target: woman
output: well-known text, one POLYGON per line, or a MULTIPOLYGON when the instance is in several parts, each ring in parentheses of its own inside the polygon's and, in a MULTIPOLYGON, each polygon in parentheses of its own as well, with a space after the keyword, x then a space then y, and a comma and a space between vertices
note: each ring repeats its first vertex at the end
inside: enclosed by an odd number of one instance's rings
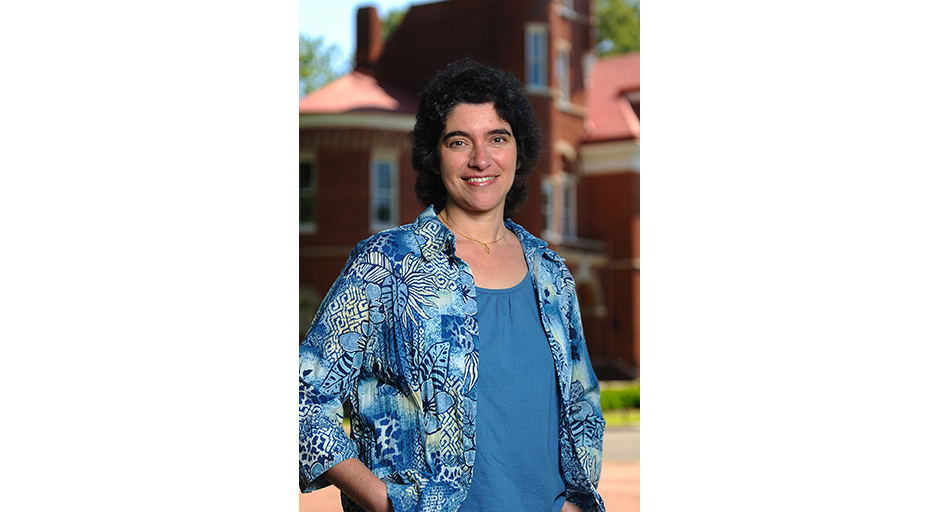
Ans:
POLYGON ((600 413, 598 384, 587 354, 573 279, 559 256, 508 217, 524 203, 527 193, 526 179, 540 156, 540 132, 537 118, 520 82, 509 73, 464 59, 437 75, 420 95, 415 127, 409 135, 418 199, 428 208, 411 224, 377 234, 358 244, 318 311, 300 349, 300 487, 305 493, 332 484, 341 489, 344 510, 391 511, 605 511, 598 491, 604 421, 600 413), (342 429, 343 402, 349 400, 352 440, 342 429))

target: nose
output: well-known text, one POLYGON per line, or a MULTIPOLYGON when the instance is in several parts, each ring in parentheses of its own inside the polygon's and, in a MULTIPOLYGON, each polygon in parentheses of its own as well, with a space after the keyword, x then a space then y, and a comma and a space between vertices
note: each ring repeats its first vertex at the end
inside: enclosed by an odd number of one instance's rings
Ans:
POLYGON ((472 152, 468 164, 471 167, 481 170, 486 169, 490 164, 490 159, 485 145, 477 145, 472 152))

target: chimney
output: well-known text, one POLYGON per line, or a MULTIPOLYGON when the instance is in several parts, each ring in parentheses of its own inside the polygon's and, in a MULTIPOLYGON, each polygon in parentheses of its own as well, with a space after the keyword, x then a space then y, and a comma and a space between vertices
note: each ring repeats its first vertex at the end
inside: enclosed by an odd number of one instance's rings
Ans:
POLYGON ((370 69, 374 66, 382 52, 383 46, 381 39, 381 25, 376 8, 372 6, 358 8, 357 17, 357 26, 356 69, 370 69))

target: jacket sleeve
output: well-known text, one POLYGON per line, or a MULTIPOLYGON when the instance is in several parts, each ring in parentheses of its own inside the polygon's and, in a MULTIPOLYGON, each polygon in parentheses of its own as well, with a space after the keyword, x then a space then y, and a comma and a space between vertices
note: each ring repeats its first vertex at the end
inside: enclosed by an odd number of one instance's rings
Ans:
MULTIPOLYGON (((571 355, 571 405, 568 413, 578 459, 595 491, 599 482, 601 470, 603 438, 606 423, 601 412, 599 382, 592 367, 584 335, 579 303, 576 293, 574 283, 566 267, 563 271, 569 290, 570 304, 567 314, 571 355)), ((603 501, 592 497, 584 496, 573 501, 586 512, 604 510, 603 501)))
POLYGON ((330 485, 322 474, 341 461, 358 456, 360 449, 346 434, 342 426, 343 404, 349 397, 357 381, 367 340, 372 334, 372 327, 368 318, 369 306, 363 279, 357 270, 359 247, 349 257, 342 272, 322 302, 300 347, 299 370, 299 477, 301 492, 308 492, 330 485))

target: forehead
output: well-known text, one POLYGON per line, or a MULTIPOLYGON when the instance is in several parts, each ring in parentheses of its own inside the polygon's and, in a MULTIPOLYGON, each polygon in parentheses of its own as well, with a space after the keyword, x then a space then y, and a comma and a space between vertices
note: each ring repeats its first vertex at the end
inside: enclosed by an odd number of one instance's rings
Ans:
POLYGON ((498 126, 509 129, 509 123, 502 119, 497 112, 493 103, 476 104, 464 103, 459 103, 452 109, 445 122, 445 128, 480 126, 485 127, 493 127, 498 126))

